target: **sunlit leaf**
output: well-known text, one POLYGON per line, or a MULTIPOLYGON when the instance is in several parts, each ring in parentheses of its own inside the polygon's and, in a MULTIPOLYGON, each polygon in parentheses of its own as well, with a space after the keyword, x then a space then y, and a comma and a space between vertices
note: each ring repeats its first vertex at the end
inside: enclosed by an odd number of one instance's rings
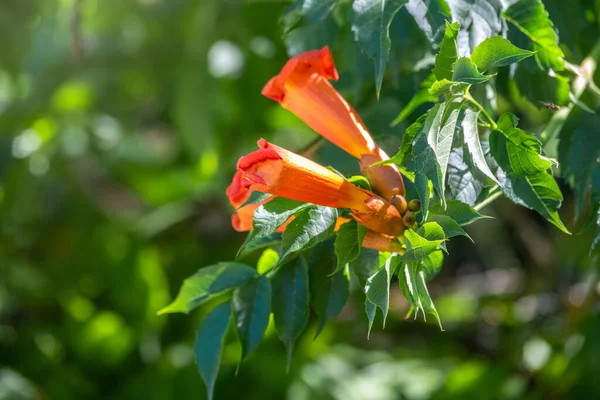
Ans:
POLYGON ((302 209, 295 214, 295 218, 287 227, 282 237, 282 261, 287 256, 293 253, 310 248, 323 241, 333 235, 338 213, 336 209, 322 206, 311 205, 302 209))
POLYGON ((447 79, 443 79, 434 82, 429 89, 430 94, 436 97, 444 96, 445 99, 453 95, 463 93, 465 92, 469 85, 468 83, 452 81, 447 79))
POLYGON ((435 222, 427 222, 420 227, 417 231, 409 230, 405 231, 404 237, 406 248, 406 253, 402 257, 403 262, 411 262, 420 260, 426 257, 433 252, 438 249, 438 246, 443 243, 446 237, 443 228, 435 222))
POLYGON ((440 325, 440 329, 442 328, 440 318, 431 298, 426 285, 426 273, 423 264, 419 262, 410 262, 408 263, 403 263, 398 274, 400 288, 408 302, 414 307, 416 313, 422 310, 425 318, 427 313, 433 314, 440 325))
POLYGON ((232 262, 221 262, 217 264, 202 268, 197 273, 185 280, 176 299, 168 306, 159 311, 159 314, 174 313, 188 313, 202 303, 212 296, 227 290, 233 289, 240 286, 250 279, 258 275, 256 270, 244 264, 232 262))
POLYGON ((376 314, 377 306, 371 302, 370 302, 368 298, 365 298, 365 313, 367 314, 368 322, 368 327, 367 338, 369 338, 372 327, 376 314))
POLYGON ((415 177, 415 188, 422 206, 422 209, 421 213, 422 219, 427 219, 431 200, 432 191, 431 187, 430 182, 424 174, 418 173, 415 177))
POLYGON ((532 134, 515 127, 510 127, 501 131, 495 130, 490 136, 491 153, 501 167, 517 177, 537 174, 557 165, 556 161, 541 154, 542 150, 540 141, 532 134))
POLYGON ((479 72, 476 65, 470 59, 466 57, 462 57, 457 60, 453 67, 453 73, 452 80, 456 82, 460 82, 470 84, 478 84, 483 83, 487 81, 493 77, 492 75, 484 75, 479 72))
POLYGON ((293 215, 298 211, 308 206, 306 203, 303 203, 281 197, 275 197, 274 199, 265 204, 258 207, 255 212, 253 218, 253 229, 250 235, 254 238, 268 236, 274 232, 293 215))
POLYGON ((441 34, 445 25, 445 20, 450 20, 450 11, 444 0, 409 0, 406 6, 407 11, 412 15, 421 31, 425 34, 429 41, 433 43, 437 42, 438 38, 441 34))
POLYGON ((479 180, 473 172, 474 168, 471 168, 464 157, 465 152, 462 147, 454 147, 451 152, 449 160, 447 178, 446 195, 447 199, 458 200, 469 205, 475 205, 478 201, 485 187, 485 181, 479 180))
POLYGON ((366 297, 369 302, 381 309, 383 316, 383 326, 385 327, 389 306, 389 293, 391 277, 400 261, 399 255, 388 257, 384 263, 377 272, 368 279, 365 288, 366 297))
POLYGON ((434 187, 440 198, 444 202, 444 184, 448 165, 448 161, 460 109, 460 103, 450 101, 443 104, 437 104, 430 112, 422 128, 422 132, 417 135, 413 144, 414 152, 415 172, 418 174, 424 174, 428 179, 432 181, 434 187))
POLYGON ((516 2, 503 12, 504 18, 515 26, 529 38, 533 43, 533 49, 535 52, 535 58, 541 68, 545 70, 552 69, 556 71, 560 71, 564 69, 564 54, 558 44, 558 37, 554 29, 553 25, 541 0, 521 0, 516 2))
POLYGON ((494 36, 484 40, 484 41, 475 47, 471 56, 471 60, 475 63, 479 71, 484 72, 491 68, 496 68, 509 65, 513 63, 517 63, 535 54, 528 50, 521 49, 515 46, 508 40, 500 36, 494 36))
POLYGON ((479 137, 478 122, 479 112, 466 109, 461 123, 463 138, 463 154, 468 164, 472 165, 475 168, 497 184, 499 183, 487 164, 479 137))
POLYGON ((460 22, 461 28, 457 36, 457 40, 459 55, 465 56, 470 54, 474 48, 487 38, 501 33, 503 29, 503 25, 499 15, 501 6, 500 1, 494 0, 446 0, 451 12, 454 21, 460 22))
POLYGON ((433 72, 438 80, 444 80, 442 79, 452 80, 453 72, 453 66, 457 59, 458 55, 456 42, 460 25, 459 23, 449 24, 451 23, 446 22, 446 29, 440 47, 439 54, 436 56, 435 65, 433 72))

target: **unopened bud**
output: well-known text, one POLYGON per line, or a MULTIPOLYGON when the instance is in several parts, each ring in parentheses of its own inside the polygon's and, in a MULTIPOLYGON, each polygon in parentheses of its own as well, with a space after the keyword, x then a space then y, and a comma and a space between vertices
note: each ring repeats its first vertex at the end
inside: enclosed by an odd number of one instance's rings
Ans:
POLYGON ((414 199, 408 202, 408 209, 413 212, 416 212, 421 210, 421 203, 418 199, 414 199))
POLYGON ((401 215, 403 215, 406 211, 407 207, 407 203, 405 198, 401 195, 396 195, 392 197, 390 201, 392 205, 396 208, 401 215))
POLYGON ((415 218, 411 211, 407 211, 405 215, 403 217, 403 221, 404 225, 408 228, 411 228, 416 223, 415 218))

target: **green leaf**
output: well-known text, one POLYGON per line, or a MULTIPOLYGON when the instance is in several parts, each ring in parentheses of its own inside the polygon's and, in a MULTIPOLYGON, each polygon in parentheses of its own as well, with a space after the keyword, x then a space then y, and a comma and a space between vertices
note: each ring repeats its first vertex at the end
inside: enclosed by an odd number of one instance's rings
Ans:
POLYGON ((446 203, 446 209, 440 204, 434 205, 431 209, 431 213, 434 215, 445 215, 456 221, 459 225, 463 226, 468 225, 480 219, 490 218, 479 213, 472 207, 464 203, 457 200, 451 200, 446 203))
POLYGON ((465 92, 469 85, 466 83, 451 81, 446 79, 442 79, 434 82, 429 89, 429 93, 433 96, 437 97, 444 96, 449 97, 456 94, 460 94, 465 92))
POLYGON ((308 206, 308 204, 295 201, 276 196, 274 199, 265 204, 258 207, 255 212, 253 218, 253 229, 250 235, 254 238, 268 236, 274 232, 293 215, 298 211, 308 206))
POLYGON ((354 185, 367 190, 371 190, 371 187, 369 181, 364 176, 360 175, 356 175, 349 178, 348 177, 348 182, 352 183, 354 185))
POLYGON ((281 233, 273 233, 267 236, 259 236, 248 234, 244 242, 238 251, 236 258, 237 260, 241 260, 259 250, 270 247, 274 246, 280 243, 281 239, 281 233))
POLYGON ((526 132, 518 128, 512 127, 501 131, 495 130, 490 136, 491 153, 501 167, 505 170, 510 172, 513 176, 520 177, 527 175, 534 175, 557 165, 556 161, 542 155, 542 151, 541 144, 534 134, 526 132))
POLYGON ((475 47, 471 56, 471 60, 476 64, 478 70, 483 72, 491 68, 496 68, 505 66, 519 62, 535 54, 528 50, 521 49, 515 46, 508 40, 500 36, 494 36, 484 40, 484 41, 475 47))
POLYGON ((446 238, 450 238, 458 236, 464 236, 472 240, 468 234, 465 231, 456 221, 449 217, 444 215, 432 215, 427 221, 438 223, 442 228, 446 238))
POLYGON ((457 60, 453 67, 454 71, 453 73, 452 80, 456 82, 460 82, 470 84, 476 84, 483 83, 487 81, 493 77, 493 75, 484 75, 479 72, 476 65, 470 59, 466 57, 462 57, 457 60))
POLYGON ((233 298, 233 302, 234 318, 238 335, 242 349, 241 361, 257 347, 263 337, 268 324, 271 310, 271 282, 264 276, 260 275, 251 279, 234 291, 233 298))
POLYGON ((533 43, 533 49, 536 51, 535 58, 540 68, 545 70, 552 69, 556 71, 560 71, 564 69, 564 54, 558 44, 558 36, 554 30, 553 25, 541 0, 521 0, 516 2, 503 12, 504 18, 511 23, 527 36, 533 43))
MULTIPOLYGON (((430 94, 430 88, 436 80, 435 76, 432 72, 421 84, 419 88, 408 103, 390 125, 394 126, 405 120, 407 118, 419 107, 424 104, 432 102, 437 102, 438 100, 437 96, 430 94)), ((403 142, 404 144, 404 137, 403 142)))
POLYGON ((272 308, 274 317, 275 327, 280 338, 286 347, 288 367, 290 363, 295 343, 306 327, 309 317, 309 285, 308 268, 305 259, 301 256, 284 265, 277 271, 272 279, 272 308))
POLYGON ((404 235, 405 237, 406 252, 402 257, 403 262, 411 262, 420 260, 426 257, 437 249, 446 239, 443 228, 435 222, 427 222, 420 227, 417 231, 410 230, 406 230, 404 235))
POLYGON ((368 279, 365 288, 365 293, 368 301, 381 309, 383 316, 383 327, 385 327, 389 306, 389 293, 391 277, 400 261, 399 255, 389 256, 379 270, 368 279))
POLYGON ((460 28, 460 24, 456 22, 452 24, 446 21, 446 29, 440 47, 439 54, 436 56, 435 65, 433 72, 438 80, 446 79, 448 80, 452 80, 453 72, 453 66, 458 56, 456 39, 457 41, 458 33, 460 28))
POLYGON ((407 0, 360 0, 354 2, 352 8, 352 30, 355 35, 355 39, 360 46, 375 63, 376 86, 377 96, 380 93, 385 70, 389 57, 391 42, 389 35, 389 29, 393 19, 402 6, 406 4, 407 0))
POLYGON ((417 136, 414 143, 414 152, 415 172, 418 174, 424 174, 432 183, 442 202, 445 202, 444 189, 444 185, 452 143, 461 106, 458 102, 449 101, 442 105, 438 104, 430 111, 421 131, 417 136))
POLYGON ((249 197, 243 204, 241 207, 251 204, 257 204, 263 201, 272 196, 271 194, 254 191, 252 191, 249 197))
POLYGON ((225 336, 231 315, 231 302, 228 301, 217 306, 205 317, 201 323, 195 338, 194 351, 195 358, 198 369, 206 387, 208 400, 212 400, 213 396, 214 386, 218 373, 225 336))
POLYGON ((368 298, 365 298, 365 311, 367 315, 368 321, 368 331, 367 336, 368 340, 370 338, 370 334, 372 327, 376 314, 377 306, 371 302, 370 302, 368 298))
POLYGON ((497 126, 498 130, 503 131, 516 127, 518 125, 519 119, 518 117, 511 113, 503 113, 499 118, 497 122, 497 126))
POLYGON ((288 255, 299 251, 308 249, 323 241, 334 234, 338 213, 336 209, 322 206, 311 205, 302 209, 295 214, 295 218, 287 227, 282 237, 282 251, 283 255, 280 259, 285 260, 288 255))
POLYGON ((410 262, 402 265, 402 267, 398 275, 400 287, 406 299, 414 308, 416 312, 415 317, 418 313, 420 309, 424 311, 424 318, 427 312, 434 315, 439 324, 441 329, 443 330, 439 315, 434 305, 426 286, 426 276, 427 274, 422 264, 418 262, 410 262))
POLYGON ((348 276, 344 270, 336 271, 336 257, 332 250, 331 243, 325 242, 315 248, 311 257, 310 268, 310 283, 311 303, 317 315, 318 324, 315 334, 315 339, 318 337, 328 320, 338 315, 342 310, 348 298, 349 292, 349 283, 348 276))
POLYGON ((401 145, 398 153, 389 159, 385 161, 385 164, 392 163, 399 165, 403 164, 407 156, 412 153, 413 145, 413 141, 421 129, 427 118, 428 112, 419 117, 416 121, 407 128, 405 133, 403 136, 401 145))
POLYGON ((375 250, 371 249, 364 248, 356 259, 350 263, 350 270, 354 272, 357 277, 360 284, 364 287, 369 277, 370 277, 378 270, 379 266, 379 252, 375 250))
POLYGON ((450 10, 444 0, 410 0, 406 6, 407 11, 412 15, 419 28, 421 29, 431 43, 437 42, 438 37, 442 34, 446 19, 451 19, 450 10))
POLYGON ((484 175, 499 185, 499 182, 490 169, 485 159, 485 155, 482 148, 479 137, 478 122, 479 112, 466 109, 461 123, 463 136, 463 154, 468 164, 473 166, 484 175))
POLYGON ((425 273, 425 277, 426 281, 429 281, 435 277, 440 271, 443 265, 444 258, 444 254, 442 250, 436 250, 430 254, 422 260, 422 266, 425 273))
POLYGON ((362 247, 362 242, 368 230, 364 227, 353 220, 341 225, 337 233, 335 241, 335 254, 337 257, 337 266, 334 271, 337 272, 341 270, 350 262, 356 259, 360 254, 362 247))
POLYGON ((538 212, 551 223, 569 235, 569 232, 563 224, 557 211, 562 203, 563 197, 554 179, 550 173, 546 172, 541 172, 539 174, 520 178, 512 177, 505 183, 502 189, 505 195, 514 202, 528 208, 538 212))
POLYGON ((431 200, 431 196, 432 192, 430 182, 424 174, 419 173, 415 177, 415 188, 422 206, 421 213, 421 217, 423 220, 427 219, 429 212, 429 208, 431 200))
POLYGON ((500 19, 499 12, 501 8, 501 1, 491 0, 446 0, 451 12, 452 18, 462 26, 458 36, 457 42, 460 54, 470 54, 476 46, 489 37, 497 35, 503 31, 503 24, 500 19))
POLYGON ((280 258, 279 253, 275 250, 271 248, 268 248, 263 251, 257 262, 256 268, 257 272, 264 275, 275 267, 278 263, 280 258))
POLYGON ((255 269, 243 264, 232 262, 221 262, 217 264, 202 268, 195 274, 185 280, 176 299, 169 305, 158 312, 158 314, 175 313, 188 313, 212 296, 227 290, 237 288, 252 278, 258 275, 255 269))
POLYGON ((446 195, 448 199, 457 200, 470 205, 475 205, 484 189, 487 179, 482 182, 471 172, 476 169, 468 164, 464 156, 468 151, 463 151, 463 147, 454 147, 450 154, 448 169, 448 174, 446 190, 446 195))

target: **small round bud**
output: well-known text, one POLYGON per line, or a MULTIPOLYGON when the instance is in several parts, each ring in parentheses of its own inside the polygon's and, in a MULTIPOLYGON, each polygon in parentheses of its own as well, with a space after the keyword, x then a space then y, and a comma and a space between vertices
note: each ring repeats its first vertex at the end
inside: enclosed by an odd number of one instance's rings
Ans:
POLYGON ((390 200, 390 202, 398 211, 402 216, 406 212, 407 206, 407 202, 405 198, 403 196, 399 195, 394 195, 390 200))
POLYGON ((421 210, 421 203, 418 199, 414 199, 408 202, 408 209, 411 211, 416 212, 421 210))
POLYGON ((415 218, 411 211, 407 211, 405 215, 403 217, 403 221, 404 225, 408 228, 411 228, 416 223, 415 218))

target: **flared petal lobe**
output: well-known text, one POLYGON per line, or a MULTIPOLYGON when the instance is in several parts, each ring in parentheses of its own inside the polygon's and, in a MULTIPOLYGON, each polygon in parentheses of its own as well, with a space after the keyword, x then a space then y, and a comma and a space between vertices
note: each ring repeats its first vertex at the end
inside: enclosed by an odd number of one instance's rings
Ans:
POLYGON ((337 81, 338 75, 329 47, 319 50, 314 50, 297 55, 287 62, 280 74, 271 79, 263 89, 262 94, 278 102, 284 107, 295 114, 318 133, 348 153, 359 159, 362 154, 372 154, 376 146, 362 121, 356 112, 327 80, 332 79, 337 81))
POLYGON ((373 194, 353 185, 334 172, 314 162, 261 139, 258 143, 261 149, 242 157, 238 162, 238 171, 243 175, 242 184, 244 188, 272 194, 294 200, 325 206, 337 208, 348 208, 361 211, 369 211, 369 207, 365 203, 373 194))
POLYGON ((250 190, 242 185, 243 175, 241 172, 237 171, 235 172, 232 182, 227 189, 226 193, 229 199, 231 205, 236 209, 240 208, 243 204, 247 201, 251 194, 251 190, 250 190))

